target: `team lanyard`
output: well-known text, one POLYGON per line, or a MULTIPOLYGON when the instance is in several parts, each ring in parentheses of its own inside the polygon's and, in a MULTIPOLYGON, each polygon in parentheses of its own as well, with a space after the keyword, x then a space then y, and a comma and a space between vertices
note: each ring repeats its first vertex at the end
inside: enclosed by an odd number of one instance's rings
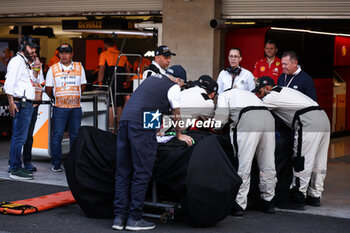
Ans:
MULTIPOLYGON (((298 73, 294 73, 294 74, 286 86, 286 87, 290 87, 289 86, 295 77, 296 76, 300 73, 301 69, 300 70, 298 73)), ((286 84, 287 74, 285 74, 285 75, 284 82, 285 80, 284 84, 286 84)), ((298 71, 300 67, 298 66, 299 67, 297 71, 296 72, 298 71)))
MULTIPOLYGON (((286 87, 290 87, 289 86, 297 74, 293 75, 292 77, 286 86, 286 87)), ((285 74, 285 75, 284 82, 285 80, 284 84, 286 84, 287 74, 285 74)))
POLYGON ((17 55, 21 56, 23 59, 28 69, 31 70, 31 67, 27 60, 21 53, 17 52, 17 55))
POLYGON ((64 70, 63 65, 60 61, 59 64, 59 65, 63 75, 62 76, 64 84, 64 87, 68 86, 67 85, 67 78, 69 77, 69 73, 73 70, 74 70, 74 64, 73 62, 71 63, 68 71, 64 70))
POLYGON ((34 75, 32 79, 32 77, 31 72, 30 72, 32 68, 30 64, 29 64, 27 60, 21 53, 17 52, 17 56, 18 54, 24 61, 27 67, 27 70, 29 78, 33 86, 34 86, 33 79, 34 77, 35 79, 34 75))

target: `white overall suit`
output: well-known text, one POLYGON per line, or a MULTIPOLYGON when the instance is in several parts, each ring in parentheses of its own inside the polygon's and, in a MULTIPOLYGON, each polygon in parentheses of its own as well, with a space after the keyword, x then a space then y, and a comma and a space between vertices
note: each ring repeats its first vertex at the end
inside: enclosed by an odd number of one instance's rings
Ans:
POLYGON ((237 153, 239 163, 238 174, 242 179, 242 184, 238 192, 236 199, 237 204, 244 209, 247 207, 247 197, 250 185, 250 176, 253 159, 255 154, 260 172, 260 177, 259 188, 261 192, 261 198, 266 201, 271 201, 275 195, 276 177, 274 151, 275 153, 275 128, 274 119, 270 112, 263 105, 262 101, 254 94, 248 91, 234 88, 221 93, 219 96, 215 113, 215 120, 222 122, 222 126, 229 121, 229 117, 233 122, 233 135, 231 139, 237 153))
POLYGON ((293 164, 293 180, 291 188, 297 190, 306 197, 306 195, 317 198, 321 197, 327 168, 327 158, 330 136, 330 124, 326 114, 315 101, 299 91, 289 88, 276 86, 263 99, 264 105, 274 112, 278 116, 291 128, 294 129, 295 134, 294 139, 293 164))

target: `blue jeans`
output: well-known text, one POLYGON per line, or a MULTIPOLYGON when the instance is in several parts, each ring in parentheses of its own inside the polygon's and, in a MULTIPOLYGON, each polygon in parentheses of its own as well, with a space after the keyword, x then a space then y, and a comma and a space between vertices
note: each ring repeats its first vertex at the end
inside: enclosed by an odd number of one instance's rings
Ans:
POLYGON ((63 108, 53 107, 52 134, 50 143, 50 147, 52 159, 52 166, 61 166, 62 160, 62 146, 61 148, 62 139, 67 123, 68 125, 68 129, 70 141, 70 148, 71 148, 77 136, 81 123, 82 112, 81 108, 63 108))
POLYGON ((114 216, 124 217, 128 217, 135 220, 141 219, 143 209, 144 201, 148 186, 148 182, 150 181, 156 156, 157 150, 156 131, 143 129, 142 124, 140 123, 129 121, 120 121, 119 129, 117 137, 116 173, 115 180, 116 184, 115 188, 114 211, 114 216))
POLYGON ((21 155, 22 147, 25 143, 27 138, 29 126, 33 113, 33 105, 30 103, 26 102, 25 107, 21 107, 21 103, 15 103, 19 111, 20 112, 15 112, 15 116, 13 117, 12 134, 10 146, 10 156, 9 160, 10 170, 16 170, 22 167, 21 155))
POLYGON ((31 164, 32 154, 33 137, 33 133, 35 126, 35 125, 37 118, 38 110, 39 106, 37 106, 33 108, 33 112, 30 123, 27 136, 27 139, 24 145, 23 150, 23 161, 24 167, 26 167, 31 164))

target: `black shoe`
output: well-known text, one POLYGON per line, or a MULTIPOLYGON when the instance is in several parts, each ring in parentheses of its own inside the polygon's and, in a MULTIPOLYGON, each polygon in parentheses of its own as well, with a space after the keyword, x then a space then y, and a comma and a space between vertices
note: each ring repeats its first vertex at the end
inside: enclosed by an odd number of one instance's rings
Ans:
POLYGON ((293 187, 290 191, 290 202, 294 203, 301 204, 305 205, 306 203, 306 199, 303 193, 298 190, 297 188, 293 187))
POLYGON ((51 170, 55 172, 62 172, 62 170, 61 166, 57 165, 53 166, 52 166, 51 170))
POLYGON ((266 213, 271 214, 275 214, 276 212, 275 210, 273 201, 269 201, 261 200, 260 205, 261 210, 266 213))
POLYGON ((32 165, 33 164, 29 162, 29 163, 24 164, 24 168, 30 171, 35 172, 37 171, 37 168, 36 167, 32 165))
POLYGON ((137 231, 140 230, 148 230, 153 229, 155 228, 155 224, 151 222, 149 222, 143 219, 138 220, 134 220, 130 218, 128 218, 125 228, 125 230, 137 231))
POLYGON ((316 198, 317 197, 307 196, 306 199, 306 204, 312 206, 316 207, 320 207, 321 206, 320 197, 316 198))
POLYGON ((25 168, 18 168, 21 170, 25 172, 31 176, 33 176, 33 172, 25 168))
POLYGON ((240 217, 244 215, 244 211, 242 210, 232 210, 230 214, 233 216, 240 217))
POLYGON ((123 230, 125 226, 126 221, 126 217, 116 216, 114 219, 112 227, 112 229, 119 230, 123 230))
POLYGON ((235 216, 242 216, 244 215, 244 211, 242 207, 240 206, 235 202, 233 207, 231 211, 230 210, 230 215, 235 216))
POLYGON ((296 203, 290 202, 282 202, 284 203, 280 203, 276 205, 277 207, 281 209, 296 210, 304 210, 306 209, 305 204, 296 203))
POLYGON ((33 175, 31 175, 24 170, 25 169, 20 168, 16 170, 12 169, 10 173, 10 178, 18 180, 28 180, 33 179, 33 175))

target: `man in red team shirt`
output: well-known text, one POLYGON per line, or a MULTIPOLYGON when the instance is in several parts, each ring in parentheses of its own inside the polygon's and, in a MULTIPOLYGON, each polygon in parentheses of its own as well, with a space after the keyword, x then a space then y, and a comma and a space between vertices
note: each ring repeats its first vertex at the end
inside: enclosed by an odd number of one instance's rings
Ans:
POLYGON ((275 82, 276 84, 278 78, 283 71, 281 63, 281 60, 276 56, 277 50, 276 44, 273 40, 268 40, 265 44, 264 53, 265 51, 265 58, 261 59, 256 62, 254 66, 254 70, 253 74, 255 78, 255 80, 263 76, 268 76, 272 78, 275 82))

